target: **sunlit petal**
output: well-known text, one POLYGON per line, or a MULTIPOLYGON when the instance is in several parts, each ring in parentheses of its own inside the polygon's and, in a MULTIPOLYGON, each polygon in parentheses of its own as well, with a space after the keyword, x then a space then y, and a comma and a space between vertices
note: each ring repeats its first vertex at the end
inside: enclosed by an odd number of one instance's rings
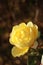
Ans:
POLYGON ((22 49, 15 47, 13 47, 11 52, 14 57, 18 57, 22 55, 23 55, 28 52, 29 48, 30 47, 25 47, 22 49))

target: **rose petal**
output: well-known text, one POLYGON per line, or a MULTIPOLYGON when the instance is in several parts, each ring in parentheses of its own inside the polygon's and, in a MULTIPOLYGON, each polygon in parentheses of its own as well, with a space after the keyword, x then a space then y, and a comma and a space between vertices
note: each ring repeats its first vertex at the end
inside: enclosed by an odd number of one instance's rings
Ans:
POLYGON ((22 55, 23 55, 28 52, 29 48, 30 47, 25 47, 21 49, 16 47, 13 47, 11 52, 14 57, 18 57, 22 55))

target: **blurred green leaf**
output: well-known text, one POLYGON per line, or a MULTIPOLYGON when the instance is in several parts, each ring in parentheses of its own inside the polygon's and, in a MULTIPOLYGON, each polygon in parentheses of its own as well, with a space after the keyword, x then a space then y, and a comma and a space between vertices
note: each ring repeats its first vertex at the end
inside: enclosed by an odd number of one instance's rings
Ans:
POLYGON ((31 48, 28 53, 28 56, 27 65, 35 65, 40 64, 41 60, 41 57, 43 53, 43 49, 40 49, 42 48, 35 50, 37 49, 33 49, 31 48))

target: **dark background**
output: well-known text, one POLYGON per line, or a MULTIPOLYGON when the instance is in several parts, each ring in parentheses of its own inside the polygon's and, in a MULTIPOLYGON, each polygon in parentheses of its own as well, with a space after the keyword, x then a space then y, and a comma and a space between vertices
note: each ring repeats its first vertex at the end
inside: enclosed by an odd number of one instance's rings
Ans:
MULTIPOLYGON (((43 38, 43 0, 0 0, 0 65, 27 65, 27 54, 25 54, 25 55, 18 58, 16 58, 12 57, 11 52, 11 50, 13 46, 11 44, 10 46, 9 39, 9 35, 12 29, 12 26, 20 23, 23 22, 27 23, 27 22, 31 20, 32 22, 38 25, 39 29, 39 30, 41 33, 41 34, 43 38)), ((41 44, 43 47, 43 39, 41 38, 38 39, 40 40, 38 40, 40 44, 39 43, 39 48, 41 44)))

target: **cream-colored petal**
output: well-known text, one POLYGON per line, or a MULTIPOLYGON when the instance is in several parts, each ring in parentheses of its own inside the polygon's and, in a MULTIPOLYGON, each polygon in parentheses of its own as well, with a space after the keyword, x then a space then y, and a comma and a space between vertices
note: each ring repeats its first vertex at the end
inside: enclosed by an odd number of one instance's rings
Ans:
POLYGON ((39 42, 35 41, 32 47, 32 48, 36 49, 38 45, 38 43, 39 42))
POLYGON ((28 27, 33 27, 33 24, 30 20, 27 24, 28 27))
POLYGON ((13 47, 11 52, 13 57, 21 57, 19 56, 23 55, 28 52, 29 48, 30 47, 25 47, 21 49, 16 47, 13 47))

